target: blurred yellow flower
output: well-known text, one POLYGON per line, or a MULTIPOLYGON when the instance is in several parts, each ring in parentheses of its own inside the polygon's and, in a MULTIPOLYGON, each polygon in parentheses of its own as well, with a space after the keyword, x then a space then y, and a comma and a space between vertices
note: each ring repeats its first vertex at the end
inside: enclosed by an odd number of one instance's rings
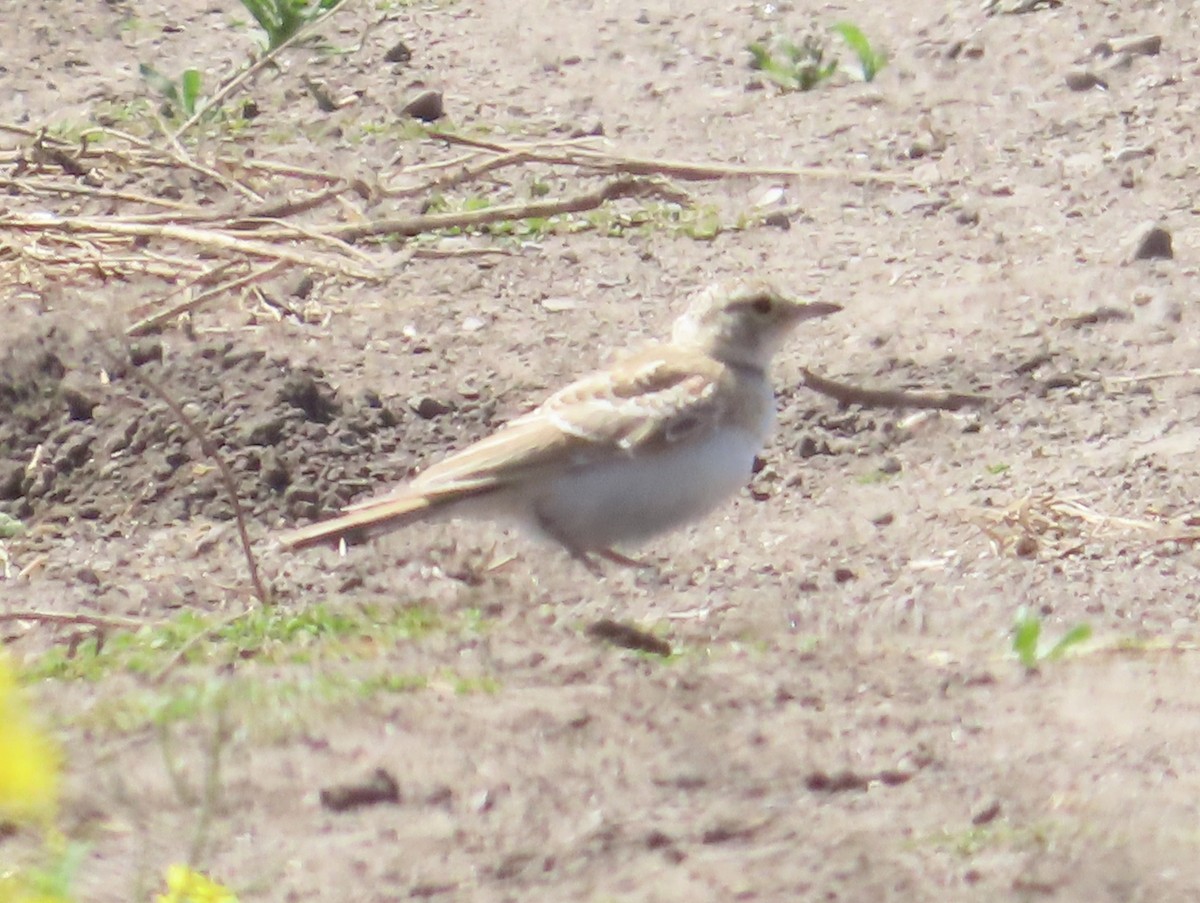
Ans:
POLYGON ((168 894, 158 896, 158 903, 238 903, 236 895, 227 888, 186 866, 176 864, 168 867, 166 875, 168 894))
POLYGON ((0 820, 15 821, 38 821, 48 824, 53 816, 57 802, 61 756, 59 749, 35 724, 8 661, 0 655, 0 820))

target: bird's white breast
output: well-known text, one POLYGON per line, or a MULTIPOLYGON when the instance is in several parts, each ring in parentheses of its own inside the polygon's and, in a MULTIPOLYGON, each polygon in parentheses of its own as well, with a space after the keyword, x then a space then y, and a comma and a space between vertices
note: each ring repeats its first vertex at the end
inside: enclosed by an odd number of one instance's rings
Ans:
POLYGON ((535 517, 547 533, 580 551, 603 548, 640 540, 707 514, 749 481, 754 459, 762 444, 761 436, 741 429, 727 428, 652 454, 632 455, 564 474, 548 481, 536 495, 533 506, 535 517))

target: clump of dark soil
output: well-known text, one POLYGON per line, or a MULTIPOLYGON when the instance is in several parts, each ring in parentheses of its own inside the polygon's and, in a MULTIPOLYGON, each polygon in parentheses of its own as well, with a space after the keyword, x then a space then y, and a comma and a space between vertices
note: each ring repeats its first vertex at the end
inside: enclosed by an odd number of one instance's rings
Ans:
MULTIPOLYGON (((404 476, 414 457, 404 450, 424 448, 441 428, 400 401, 371 392, 349 398, 333 388, 319 369, 294 366, 287 360, 225 340, 192 342, 166 350, 160 341, 153 339, 107 353, 108 337, 68 334, 57 327, 12 345, 0 368, 0 510, 24 520, 51 521, 75 517, 103 522, 133 520, 142 523, 165 523, 193 518, 229 519, 233 513, 216 468, 155 387, 168 395, 220 453, 235 474, 240 501, 254 519, 273 525, 317 516, 339 508, 355 496, 404 476)), ((455 407, 456 429, 479 432, 491 414, 485 405, 466 401, 455 407)))

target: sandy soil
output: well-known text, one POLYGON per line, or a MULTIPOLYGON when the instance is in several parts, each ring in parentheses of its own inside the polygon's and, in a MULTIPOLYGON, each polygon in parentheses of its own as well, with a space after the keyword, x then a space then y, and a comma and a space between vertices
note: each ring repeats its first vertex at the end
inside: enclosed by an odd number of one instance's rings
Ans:
MULTIPOLYGON (((988 16, 979 5, 637 2, 354 4, 230 98, 223 116, 187 132, 172 163, 139 62, 171 75, 196 65, 208 89, 247 61, 258 39, 235 4, 43 1, 0 23, 0 88, 0 313, 0 511, 24 522, 25 533, 0 543, 2 636, 69 752, 62 828, 88 846, 74 888, 84 901, 150 900, 168 863, 189 862, 252 900, 1196 900, 1200 794, 1196 633, 1200 474, 1200 333, 1196 329, 1200 29, 1192 3, 1068 4, 988 16), (746 270, 847 308, 800 334, 778 361, 780 427, 747 491, 707 522, 644 548, 658 572, 589 575, 562 553, 479 523, 418 527, 348 552, 279 553, 270 537, 397 480, 527 408, 564 381, 665 330, 692 290, 746 270), (339 244, 298 235, 270 241, 301 252, 250 291, 228 291, 130 345, 127 326, 186 297, 203 271, 272 258, 182 235, 120 235, 48 226, 44 215, 213 228, 328 189, 341 196, 285 218, 312 231, 428 210, 579 195, 611 179, 572 166, 522 163, 436 190, 427 181, 472 148, 426 137, 396 110, 425 87, 444 92, 447 131, 491 144, 591 140, 620 156, 829 172, 674 182, 696 206, 627 200, 553 228, 339 244), (771 34, 797 38, 842 20, 854 21, 892 60, 870 85, 842 73, 811 93, 781 93, 749 68, 745 44, 771 34), (984 408, 947 413, 844 407, 801 386, 802 367, 861 386, 983 393, 984 408), (159 393, 179 404, 229 463, 274 606, 258 609, 217 469, 159 393), (1086 622, 1094 639, 1075 654, 1028 672, 1010 654, 1010 633, 1019 608, 1038 616, 1049 641, 1086 622), (603 617, 639 624, 671 642, 668 660, 596 643, 586 628, 603 617), (397 780, 396 801, 332 812, 319 794, 383 768, 397 780), (1156 221, 1172 233, 1173 259, 1133 260, 1137 239, 1156 221), (77 135, 96 123, 142 137, 159 156, 111 133, 81 155, 77 135), (11 617, 29 611, 132 620, 128 626, 11 617), (1159 53, 1111 53, 1114 40, 1160 35, 1159 53), (304 80, 346 105, 322 112, 304 80), (253 166, 283 161, 308 176, 253 166), (412 59, 384 60, 403 41, 412 59), (37 142, 43 125, 66 143, 37 142)), ((0 838, 0 862, 35 856, 30 837, 0 838)))

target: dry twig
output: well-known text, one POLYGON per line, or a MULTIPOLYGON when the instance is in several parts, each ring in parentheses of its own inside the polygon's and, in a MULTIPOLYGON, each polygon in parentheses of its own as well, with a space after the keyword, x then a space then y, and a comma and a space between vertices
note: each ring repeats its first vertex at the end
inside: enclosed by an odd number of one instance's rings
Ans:
POLYGON ((867 389, 835 381, 814 373, 806 368, 801 370, 805 386, 830 397, 843 404, 855 404, 865 407, 915 408, 955 411, 967 407, 977 407, 988 403, 988 397, 976 394, 945 392, 914 392, 886 389, 867 389))
POLYGON ((118 616, 83 613, 68 613, 26 609, 24 610, 9 610, 0 612, 0 622, 19 621, 29 621, 43 623, 81 625, 102 628, 138 629, 151 622, 118 616))
POLYGON ((327 233, 349 241, 375 236, 386 235, 412 237, 423 233, 452 228, 476 228, 495 222, 577 213, 597 208, 609 201, 624 198, 656 196, 675 203, 688 203, 691 199, 667 183, 657 180, 634 178, 622 178, 610 182, 593 191, 563 198, 452 213, 438 213, 386 219, 360 224, 350 224, 327 229, 327 233))
POLYGON ((267 279, 281 271, 284 264, 280 261, 276 261, 264 267, 223 283, 205 292, 149 316, 130 326, 125 332, 128 337, 137 337, 150 333, 184 313, 194 311, 212 299, 259 281, 267 279))
MULTIPOLYGON (((240 543, 246 560, 248 572, 255 595, 263 606, 269 605, 271 600, 270 594, 261 576, 248 532, 246 515, 241 503, 233 473, 220 451, 210 442, 208 437, 163 386, 136 367, 128 367, 127 372, 162 401, 179 422, 198 444, 203 452, 216 466, 228 499, 233 509, 240 543)), ((117 368, 124 366, 128 356, 124 359, 102 344, 103 350, 117 368)))

